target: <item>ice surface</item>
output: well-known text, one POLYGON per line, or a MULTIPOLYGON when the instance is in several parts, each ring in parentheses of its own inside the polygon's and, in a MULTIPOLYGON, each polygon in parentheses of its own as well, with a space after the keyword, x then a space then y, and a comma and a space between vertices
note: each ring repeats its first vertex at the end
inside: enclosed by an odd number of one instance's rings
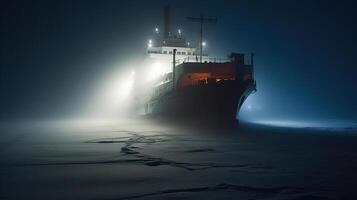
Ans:
POLYGON ((0 147, 1 164, 0 171, 1 188, 0 199, 200 199, 352 199, 356 198, 354 184, 357 179, 357 135, 298 129, 270 129, 266 127, 244 126, 237 130, 177 128, 140 120, 93 121, 20 122, 1 124, 0 147))

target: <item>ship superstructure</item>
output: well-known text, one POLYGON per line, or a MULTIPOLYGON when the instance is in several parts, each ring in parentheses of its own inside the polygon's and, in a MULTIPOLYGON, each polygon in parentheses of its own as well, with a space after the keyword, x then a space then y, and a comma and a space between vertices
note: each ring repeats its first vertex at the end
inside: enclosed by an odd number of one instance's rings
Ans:
POLYGON ((172 61, 173 50, 176 49, 176 54, 175 58, 176 65, 184 62, 212 62, 218 59, 217 58, 211 57, 206 54, 203 50, 206 43, 202 41, 198 44, 191 43, 185 39, 182 29, 172 32, 170 30, 170 8, 166 5, 164 12, 164 25, 163 32, 160 31, 158 27, 155 27, 153 33, 153 37, 148 40, 147 47, 147 62, 159 64, 163 73, 172 72, 172 61))
POLYGON ((219 59, 209 56, 201 51, 203 47, 202 41, 198 48, 191 46, 182 35, 181 29, 175 34, 171 33, 169 28, 169 12, 167 7, 165 10, 165 26, 163 34, 159 34, 159 29, 155 29, 155 38, 148 41, 147 52, 147 62, 154 63, 162 67, 158 75, 152 82, 152 87, 142 104, 144 115, 155 116, 174 119, 176 121, 205 121, 206 119, 212 122, 234 124, 237 122, 237 113, 245 100, 256 88, 253 71, 253 54, 247 55, 239 53, 231 53, 227 59, 219 59))

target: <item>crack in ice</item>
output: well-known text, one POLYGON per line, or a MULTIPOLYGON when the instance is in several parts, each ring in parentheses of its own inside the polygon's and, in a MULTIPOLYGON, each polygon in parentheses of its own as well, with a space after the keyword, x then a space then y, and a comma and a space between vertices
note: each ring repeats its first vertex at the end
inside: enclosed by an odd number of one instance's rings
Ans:
POLYGON ((157 192, 147 193, 129 196, 125 197, 117 198, 113 198, 113 200, 122 200, 135 199, 147 197, 152 197, 169 194, 187 193, 192 192, 190 193, 203 192, 215 191, 226 190, 232 190, 241 192, 245 192, 259 194, 287 194, 285 193, 294 194, 299 194, 312 189, 308 189, 300 187, 292 187, 288 186, 274 187, 269 188, 267 187, 254 187, 250 186, 238 185, 222 183, 214 186, 206 186, 189 188, 175 189, 170 189, 158 191, 157 192))

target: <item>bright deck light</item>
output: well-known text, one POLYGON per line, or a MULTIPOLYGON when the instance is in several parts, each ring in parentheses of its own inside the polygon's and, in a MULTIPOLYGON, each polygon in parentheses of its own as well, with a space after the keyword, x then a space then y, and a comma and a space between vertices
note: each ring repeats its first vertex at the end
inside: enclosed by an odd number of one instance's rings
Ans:
POLYGON ((167 71, 167 70, 162 62, 157 61, 148 66, 148 71, 146 75, 148 81, 152 81, 158 78, 168 72, 167 71))
POLYGON ((206 46, 206 42, 202 42, 202 46, 206 46))

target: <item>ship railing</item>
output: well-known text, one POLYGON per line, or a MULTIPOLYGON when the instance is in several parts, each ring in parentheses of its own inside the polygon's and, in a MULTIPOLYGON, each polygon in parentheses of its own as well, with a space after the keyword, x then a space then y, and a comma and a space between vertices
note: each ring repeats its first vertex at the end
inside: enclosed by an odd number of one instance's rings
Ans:
POLYGON ((148 50, 147 53, 150 54, 162 54, 162 52, 161 51, 153 50, 148 50))
POLYGON ((153 88, 152 98, 156 98, 161 96, 167 93, 172 90, 172 83, 173 85, 172 81, 167 81, 169 82, 166 82, 162 84, 158 85, 153 88))
MULTIPOLYGON (((229 62, 232 61, 228 58, 224 58, 212 57, 204 56, 202 59, 202 63, 222 63, 229 62)), ((181 60, 180 59, 180 63, 199 63, 200 61, 199 57, 197 56, 189 56, 185 58, 181 60)))

